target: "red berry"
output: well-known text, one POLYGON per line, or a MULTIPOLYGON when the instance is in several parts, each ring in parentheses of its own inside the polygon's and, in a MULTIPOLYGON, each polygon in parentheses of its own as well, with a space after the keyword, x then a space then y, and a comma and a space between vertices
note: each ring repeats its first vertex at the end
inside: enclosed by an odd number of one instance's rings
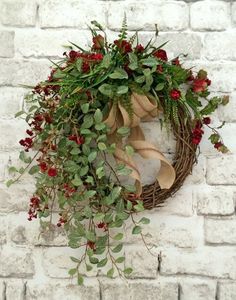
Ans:
POLYGON ((55 167, 50 167, 52 168, 49 168, 48 172, 48 176, 53 177, 57 176, 57 171, 55 167))
POLYGON ((180 91, 176 89, 172 89, 170 92, 170 97, 174 100, 179 100, 179 99, 181 96, 181 92, 180 91))
POLYGON ((211 121, 210 117, 206 117, 204 118, 203 119, 203 124, 207 125, 211 123, 211 121))

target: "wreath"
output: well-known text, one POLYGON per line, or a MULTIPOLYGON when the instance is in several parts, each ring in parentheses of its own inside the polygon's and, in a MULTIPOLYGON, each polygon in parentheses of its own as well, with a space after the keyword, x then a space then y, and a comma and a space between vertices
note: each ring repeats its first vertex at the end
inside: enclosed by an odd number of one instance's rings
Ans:
POLYGON ((197 151, 206 125, 212 130, 209 140, 217 150, 223 153, 228 151, 219 134, 217 128, 212 127, 209 115, 215 111, 219 105, 225 105, 229 102, 227 96, 210 98, 208 88, 211 84, 206 71, 202 70, 195 72, 191 69, 184 68, 179 57, 169 60, 163 44, 156 48, 151 40, 145 47, 138 40, 138 32, 128 39, 126 21, 124 20, 118 39, 110 44, 102 26, 95 21, 91 22, 92 44, 88 51, 72 43, 70 49, 63 54, 63 59, 57 63, 53 62, 51 73, 47 80, 35 86, 25 99, 27 106, 15 116, 22 116, 30 127, 26 131, 27 137, 19 141, 24 149, 20 154, 20 159, 27 164, 24 168, 11 167, 9 171, 19 173, 7 182, 8 186, 18 180, 26 171, 36 179, 35 192, 30 200, 28 215, 29 221, 39 217, 45 228, 52 228, 52 212, 59 207, 58 227, 63 226, 68 235, 68 243, 71 248, 83 248, 84 254, 79 258, 71 257, 76 266, 68 271, 71 276, 76 275, 80 285, 83 281, 81 266, 89 272, 94 266, 100 268, 108 265, 107 276, 113 277, 114 272, 126 276, 132 272, 132 268, 126 266, 123 251, 123 224, 130 217, 133 223, 132 234, 141 234, 143 239, 142 226, 149 223, 149 219, 143 217, 137 220, 137 213, 160 205, 180 188, 196 161, 197 151), (161 125, 174 134, 176 148, 173 164, 152 144, 146 140, 140 125, 140 121, 149 121, 157 117, 161 125), (133 158, 134 152, 147 159, 152 158, 160 161, 160 169, 153 184, 142 186, 140 175, 141 171, 133 158), (133 184, 127 184, 127 180, 121 180, 121 176, 132 178, 133 184), (33 150, 33 154, 29 157, 28 152, 33 150))

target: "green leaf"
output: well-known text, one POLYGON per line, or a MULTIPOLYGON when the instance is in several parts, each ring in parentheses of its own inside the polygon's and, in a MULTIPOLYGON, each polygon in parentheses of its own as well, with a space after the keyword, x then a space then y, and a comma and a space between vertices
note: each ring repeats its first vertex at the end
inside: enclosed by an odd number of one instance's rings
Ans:
POLYGON ((117 253, 121 251, 123 247, 123 244, 121 243, 119 244, 115 247, 112 249, 113 254, 114 253, 117 253))
POLYGON ((7 187, 9 187, 15 182, 11 179, 7 181, 6 184, 7 187))
POLYGON ((103 58, 101 65, 101 67, 108 68, 109 67, 111 62, 111 58, 110 54, 106 54, 103 58))
POLYGON ((96 124, 97 124, 101 123, 103 119, 103 115, 100 109, 97 109, 94 115, 94 119, 96 124))
POLYGON ((81 72, 82 64, 83 64, 83 60, 80 58, 76 60, 76 67, 79 72, 81 72))
POLYGON ((149 219, 145 217, 144 217, 140 219, 139 222, 140 223, 145 224, 149 224, 150 223, 150 219, 149 219))
POLYGON ((130 134, 130 128, 128 127, 121 127, 117 130, 118 131, 116 132, 122 136, 126 136, 130 134))
POLYGON ((112 85, 104 83, 104 84, 101 85, 98 89, 102 94, 106 96, 111 97, 113 96, 113 90, 112 85))
POLYGON ((112 278, 114 274, 114 268, 111 268, 111 269, 107 271, 107 277, 112 278))
POLYGON ((80 126, 84 129, 87 129, 91 127, 93 124, 93 119, 92 115, 85 115, 84 119, 83 120, 83 124, 80 126))
POLYGON ((145 76, 141 75, 139 77, 138 75, 135 79, 135 82, 140 83, 144 83, 145 81, 145 76))
POLYGON ((151 67, 159 65, 158 64, 158 63, 156 59, 152 57, 147 57, 149 58, 142 59, 141 62, 143 65, 151 67))
POLYGON ((165 83, 161 83, 157 84, 157 86, 155 88, 156 91, 160 91, 163 90, 163 89, 165 85, 165 83))
POLYGON ((98 145, 99 150, 102 151, 106 150, 107 148, 105 143, 101 142, 99 142, 98 145))
POLYGON ((119 85, 116 91, 117 94, 119 95, 126 94, 127 93, 129 89, 128 86, 121 85, 120 87, 119 85))
POLYGON ((78 286, 79 285, 83 285, 84 279, 82 276, 83 275, 78 274, 77 279, 78 286))
POLYGON ((121 191, 121 187, 114 187, 114 188, 111 193, 111 198, 112 200, 116 200, 120 195, 121 191))
POLYGON ((136 55, 132 52, 128 54, 130 63, 128 66, 131 70, 134 70, 138 68, 138 60, 136 55))
POLYGON ((131 156, 134 154, 134 150, 132 146, 126 145, 125 148, 126 153, 131 156))
POLYGON ((124 269, 124 271, 123 271, 125 275, 130 275, 133 271, 133 269, 129 267, 129 268, 124 269))
POLYGON ((34 165, 36 166, 32 166, 29 170, 28 173, 31 175, 35 174, 39 172, 39 166, 38 165, 34 165))
POLYGON ((99 123, 101 124, 96 124, 95 127, 95 129, 99 131, 105 129, 106 127, 107 126, 103 123, 99 123))
POLYGON ((92 151, 88 156, 88 160, 90 163, 96 159, 97 155, 97 151, 92 151))
POLYGON ((102 259, 102 260, 98 262, 97 267, 104 267, 107 263, 108 259, 107 261, 107 258, 106 258, 102 259))
POLYGON ((90 256, 89 259, 90 263, 95 264, 97 264, 99 262, 98 258, 90 256))
POLYGON ((132 234, 140 234, 142 230, 140 226, 134 226, 133 231, 132 229, 132 234))
POLYGON ((104 213, 96 213, 96 214, 93 219, 96 221, 102 221, 104 219, 105 215, 104 213))
POLYGON ((85 234, 87 239, 90 241, 95 242, 96 238, 95 233, 91 231, 87 231, 85 234))
POLYGON ((15 114, 15 118, 16 118, 22 115, 23 114, 25 114, 25 111, 20 111, 15 114))
POLYGON ((89 170, 89 166, 87 165, 83 167, 82 167, 79 172, 79 173, 81 177, 87 174, 89 170))
POLYGON ((113 238, 115 240, 122 240, 124 235, 122 234, 124 233, 120 233, 116 234, 113 238))
POLYGON ((19 157, 19 159, 25 163, 30 163, 32 161, 31 157, 27 157, 24 151, 21 151, 19 157))
POLYGON ((73 262, 77 263, 81 261, 80 260, 76 258, 71 256, 70 258, 73 262))
POLYGON ((96 195, 97 192, 93 190, 88 190, 90 191, 85 191, 84 194, 85 199, 87 199, 91 198, 96 195))
POLYGON ((88 271, 90 271, 94 268, 90 265, 86 264, 86 270, 88 271))
POLYGON ((120 68, 116 68, 114 72, 108 76, 112 79, 128 79, 128 75, 126 71, 124 69, 120 68))
POLYGON ((74 178, 71 182, 74 186, 80 186, 82 183, 82 181, 80 177, 76 174, 74 178))
POLYGON ((76 274, 77 273, 77 269, 75 268, 71 269, 68 271, 68 273, 71 277, 72 276, 76 274))
POLYGON ((89 108, 89 103, 85 103, 81 105, 81 109, 84 114, 86 114, 88 112, 89 108))
POLYGON ((125 261, 125 257, 120 257, 116 259, 116 263, 123 263, 125 261))

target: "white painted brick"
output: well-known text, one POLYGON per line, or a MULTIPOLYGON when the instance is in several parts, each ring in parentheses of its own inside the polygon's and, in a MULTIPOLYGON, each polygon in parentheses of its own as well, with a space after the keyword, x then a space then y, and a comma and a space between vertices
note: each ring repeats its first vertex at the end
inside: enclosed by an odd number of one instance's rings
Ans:
POLYGON ((35 188, 36 187, 25 184, 24 185, 20 184, 15 184, 8 188, 3 184, 1 184, 0 187, 0 212, 4 212, 25 211, 26 213, 28 207, 30 195, 34 192, 35 188))
POLYGON ((99 285, 97 279, 86 279, 85 277, 84 284, 85 285, 79 286, 76 283, 72 285, 71 281, 55 281, 51 282, 29 281, 27 283, 26 300, 50 300, 48 299, 56 300, 60 299, 69 300, 84 300, 86 299, 95 300, 99 299, 99 285))
POLYGON ((230 11, 229 6, 230 5, 225 2, 221 1, 198 1, 200 2, 193 3, 191 6, 190 13, 191 27, 195 30, 206 30, 210 31, 215 30, 223 30, 227 28, 229 26, 230 22, 230 17, 229 13, 230 11))
POLYGON ((142 299, 151 300, 178 300, 178 287, 176 283, 168 282, 144 280, 127 281, 117 280, 101 280, 101 291, 103 300, 111 300, 109 299, 117 300, 144 300, 142 299))
POLYGON ((236 255, 234 250, 224 248, 216 247, 205 247, 195 251, 190 251, 182 249, 180 250, 169 249, 171 250, 165 249, 162 253, 161 274, 166 275, 178 275, 183 274, 204 276, 211 277, 227 278, 232 279, 236 279, 236 269, 232 267, 236 264, 236 255))
POLYGON ((204 41, 203 54, 207 60, 236 60, 236 32, 234 31, 229 31, 231 32, 210 33, 206 34, 204 38, 204 41))
POLYGON ((234 24, 235 26, 236 24, 236 3, 232 3, 232 20, 234 24))
POLYGON ((167 199, 167 200, 162 208, 156 209, 156 212, 159 211, 167 213, 169 215, 175 215, 187 217, 192 216, 194 211, 194 206, 192 194, 193 194, 193 187, 191 186, 185 185, 187 186, 182 186, 178 192, 172 197, 167 199))
POLYGON ((236 113, 235 115, 236 107, 236 92, 233 92, 230 97, 230 99, 229 103, 225 106, 221 106, 218 111, 219 118, 221 121, 232 122, 236 122, 236 113))
POLYGON ((216 291, 216 282, 211 281, 207 280, 187 279, 185 279, 185 278, 181 280, 180 285, 180 299, 183 300, 213 300, 215 299, 216 291))
POLYGON ((110 2, 108 10, 108 27, 116 30, 121 28, 124 12, 125 11, 127 15, 127 24, 129 29, 132 30, 142 29, 145 30, 151 30, 155 29, 155 24, 157 24, 160 30, 172 30, 176 31, 185 29, 188 25, 189 13, 187 4, 183 2, 165 1, 149 1, 147 6, 147 2, 143 1, 136 2, 132 1, 130 2, 126 1, 120 2, 110 2))
POLYGON ((194 185, 193 189, 194 189, 196 184, 200 184, 205 182, 206 166, 206 159, 201 153, 198 157, 198 159, 197 164, 193 165, 192 173, 190 175, 189 174, 185 180, 184 185, 190 185, 188 184, 194 185))
POLYGON ((10 118, 14 117, 15 113, 19 111, 26 91, 25 89, 17 88, 6 87, 2 87, 1 89, 0 87, 0 100, 1 104, 0 117, 8 117, 6 118, 12 117, 10 118))
MULTIPOLYGON (((136 215, 134 220, 139 221, 143 216, 150 219, 150 223, 142 226, 143 230, 143 234, 145 238, 146 243, 152 245, 159 246, 187 248, 193 248, 198 246, 202 243, 203 239, 203 230, 199 230, 203 225, 203 220, 198 217, 187 218, 185 217, 169 216, 168 212, 166 213, 158 212, 160 213, 154 212, 156 213, 144 213, 136 215)), ((141 237, 138 235, 132 235, 132 231, 133 225, 132 221, 130 221, 126 231, 127 234, 126 239, 126 243, 134 243, 138 241, 142 245, 143 243, 141 237)))
POLYGON ((152 251, 152 255, 150 254, 143 244, 142 246, 126 246, 125 249, 125 259, 126 257, 125 263, 126 267, 130 267, 134 270, 133 271, 130 276, 130 277, 135 278, 156 278, 157 274, 158 262, 158 253, 154 248, 152 251))
POLYGON ((236 236, 235 232, 236 224, 236 220, 235 218, 231 219, 215 219, 207 218, 205 221, 205 239, 207 243, 216 244, 236 244, 236 236))
POLYGON ((0 276, 5 277, 10 277, 8 276, 17 277, 22 277, 20 278, 32 276, 34 273, 34 264, 32 258, 32 254, 30 250, 29 249, 17 248, 13 248, 9 246, 8 246, 1 248, 0 263, 1 266, 0 271, 0 276))
POLYGON ((0 215, 0 246, 6 243, 7 237, 7 225, 6 227, 7 223, 6 218, 4 215, 0 215))
POLYGON ((209 215, 207 214, 214 215, 229 215, 234 214, 234 202, 233 191, 230 187, 226 187, 208 186, 200 186, 200 187, 196 189, 194 194, 196 198, 197 206, 197 210, 198 214, 209 215))
POLYGON ((0 57, 13 57, 14 55, 14 32, 12 31, 0 31, 0 45, 1 43, 0 52, 0 57))
POLYGON ((26 31, 16 31, 15 42, 15 48, 17 53, 25 57, 48 57, 52 56, 53 57, 58 56, 62 57, 64 52, 69 49, 62 48, 65 45, 71 45, 69 42, 76 44, 83 48, 87 48, 91 43, 92 40, 90 31, 68 30, 62 30, 58 31, 52 30, 46 30, 30 29, 26 31))
POLYGON ((229 185, 236 184, 236 156, 234 155, 227 154, 225 155, 219 155, 216 157, 208 158, 207 163, 207 183, 212 185, 216 184, 222 184, 229 185))
MULTIPOLYGON (((50 231, 46 229, 44 230, 41 228, 38 220, 28 221, 27 218, 27 212, 22 213, 9 215, 8 229, 10 233, 10 237, 13 242, 17 244, 38 245, 36 246, 42 245, 53 246, 51 245, 60 246, 67 246, 67 239, 65 233, 62 228, 58 228, 56 225, 51 225, 51 229, 50 231)), ((53 221, 58 220, 58 216, 53 217, 53 221)))
POLYGON ((236 283, 225 283, 221 282, 223 283, 219 283, 219 299, 222 300, 232 300, 236 299, 236 283))
POLYGON ((98 2, 91 0, 88 6, 88 2, 84 0, 83 1, 69 0, 62 1, 58 0, 44 0, 40 6, 39 10, 40 20, 40 24, 42 28, 59 27, 77 27, 80 29, 87 29, 91 21, 95 19, 104 26, 105 24, 105 2, 98 2))
POLYGON ((23 300, 25 299, 24 295, 25 289, 25 284, 26 284, 22 279, 21 281, 15 280, 8 280, 6 283, 6 299, 23 300))
POLYGON ((22 84, 29 85, 35 85, 39 82, 46 79, 50 72, 49 65, 50 67, 50 62, 46 60, 33 61, 21 60, 14 60, 0 59, 1 68, 0 81, 0 85, 9 85, 18 86, 22 84))
POLYGON ((2 1, 1 2, 1 13, 0 18, 2 22, 4 25, 15 26, 23 27, 28 26, 33 26, 35 25, 36 17, 36 12, 37 6, 34 0, 30 1, 20 0, 4 0, 2 1))
POLYGON ((19 144, 19 140, 25 137, 26 136, 25 131, 27 127, 26 121, 22 120, 9 120, 11 121, 5 120, 0 120, 0 136, 2 137, 0 141, 0 149, 4 149, 17 148, 23 150, 23 149, 19 144), (8 134, 7 135, 4 133, 8 132, 8 134))

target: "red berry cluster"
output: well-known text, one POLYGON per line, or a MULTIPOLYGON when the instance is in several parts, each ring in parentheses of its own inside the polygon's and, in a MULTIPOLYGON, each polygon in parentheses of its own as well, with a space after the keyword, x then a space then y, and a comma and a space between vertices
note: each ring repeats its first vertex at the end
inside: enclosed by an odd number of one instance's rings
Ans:
MULTIPOLYGON (((92 64, 100 62, 103 58, 103 54, 99 53, 92 53, 86 54, 88 53, 82 53, 78 51, 71 50, 68 55, 69 60, 68 63, 73 63, 79 58, 81 58, 83 60, 82 67, 82 69, 81 67, 83 73, 86 73, 90 71, 90 68, 92 64)), ((65 55, 67 55, 66 53, 65 55)))
POLYGON ((204 130, 203 132, 202 127, 203 125, 201 121, 197 121, 195 127, 192 132, 192 143, 196 145, 198 145, 201 141, 203 133, 204 135, 204 130))
POLYGON ((104 47, 104 38, 103 36, 99 34, 99 35, 93 37, 92 41, 93 41, 92 49, 96 50, 100 50, 101 49, 104 47))
POLYGON ((122 54, 126 54, 132 52, 132 45, 126 40, 115 40, 114 43, 122 54))
POLYGON ((107 223, 103 222, 101 222, 97 224, 97 227, 104 230, 104 232, 108 230, 108 226, 107 223))
POLYGON ((58 222, 57 225, 59 227, 60 227, 66 223, 68 221, 65 219, 66 218, 60 217, 58 222))
POLYGON ((181 92, 180 91, 176 89, 172 89, 170 92, 170 95, 171 99, 176 101, 180 99, 181 95, 181 92))
POLYGON ((79 146, 80 145, 84 144, 85 140, 83 136, 71 135, 67 138, 71 141, 72 141, 76 142, 79 146))
POLYGON ((200 70, 195 78, 194 77, 191 71, 190 74, 188 78, 186 79, 189 81, 193 81, 192 84, 192 91, 195 93, 201 93, 206 91, 207 87, 211 85, 211 80, 209 80, 207 76, 207 72, 203 70, 200 70))
POLYGON ((28 213, 28 219, 30 222, 33 218, 37 218, 37 212, 40 211, 41 211, 39 207, 40 201, 39 197, 35 196, 33 196, 30 200, 30 207, 28 213))
POLYGON ((65 197, 69 198, 70 197, 76 192, 76 189, 72 187, 69 186, 69 184, 65 183, 63 187, 65 197))
POLYGON ((167 61, 168 59, 166 51, 162 49, 160 49, 156 50, 153 54, 153 56, 160 59, 160 60, 167 61))
POLYGON ((87 245, 90 249, 95 250, 96 250, 96 244, 95 243, 91 241, 87 241, 87 245))

